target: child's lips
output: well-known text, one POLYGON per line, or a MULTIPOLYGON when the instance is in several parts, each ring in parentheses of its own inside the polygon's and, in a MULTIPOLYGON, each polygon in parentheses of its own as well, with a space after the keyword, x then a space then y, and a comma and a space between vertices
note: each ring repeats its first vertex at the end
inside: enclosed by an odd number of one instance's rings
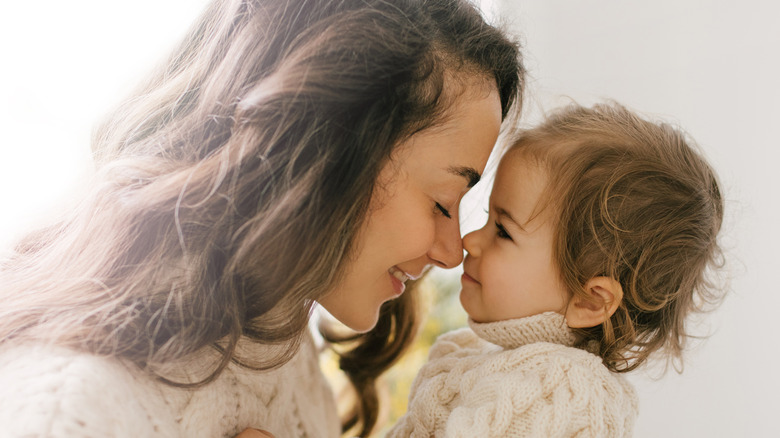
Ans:
POLYGON ((479 282, 467 273, 464 270, 464 272, 461 278, 462 278, 462 281, 471 282, 472 282, 476 284, 480 284, 479 282))

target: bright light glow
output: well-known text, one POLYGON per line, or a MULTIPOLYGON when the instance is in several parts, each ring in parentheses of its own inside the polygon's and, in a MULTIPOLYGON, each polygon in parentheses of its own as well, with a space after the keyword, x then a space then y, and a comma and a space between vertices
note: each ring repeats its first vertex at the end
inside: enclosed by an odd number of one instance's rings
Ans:
POLYGON ((4 4, 0 16, 0 53, 4 54, 0 73, 0 131, 2 135, 0 165, 0 243, 3 247, 23 230, 44 222, 53 205, 69 194, 91 169, 89 140, 93 125, 134 86, 178 41, 206 4, 205 0, 139 0, 132 2, 111 2, 96 0, 77 0, 71 1, 43 0, 34 2, 9 2, 4 4))

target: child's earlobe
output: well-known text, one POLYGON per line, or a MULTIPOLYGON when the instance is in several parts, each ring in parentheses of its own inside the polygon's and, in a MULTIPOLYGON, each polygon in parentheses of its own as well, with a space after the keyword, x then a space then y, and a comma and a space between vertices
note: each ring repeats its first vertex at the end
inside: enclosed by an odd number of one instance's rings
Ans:
POLYGON ((623 297, 623 291, 622 287, 618 281, 609 277, 601 276, 590 279, 583 287, 585 292, 592 298, 589 300, 580 295, 574 295, 571 299, 567 307, 565 316, 569 327, 576 328, 586 328, 598 326, 612 316, 619 306, 623 297))

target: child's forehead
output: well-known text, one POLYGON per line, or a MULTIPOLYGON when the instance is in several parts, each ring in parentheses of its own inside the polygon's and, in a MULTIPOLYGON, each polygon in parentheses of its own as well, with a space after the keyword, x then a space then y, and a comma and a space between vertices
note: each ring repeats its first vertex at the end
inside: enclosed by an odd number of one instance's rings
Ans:
POLYGON ((547 176, 549 171, 542 156, 525 149, 514 148, 507 151, 502 157, 499 164, 497 172, 497 177, 503 174, 510 174, 515 176, 532 173, 536 177, 547 176))
POLYGON ((497 174, 501 172, 514 173, 532 170, 546 177, 552 186, 557 186, 560 181, 556 180, 561 171, 561 166, 568 162, 570 158, 578 154, 581 146, 581 139, 572 138, 568 139, 559 138, 554 136, 548 136, 528 140, 524 140, 514 144, 506 150, 499 163, 497 174))
POLYGON ((550 209, 553 205, 553 201, 548 195, 553 183, 550 174, 548 163, 536 154, 530 154, 523 150, 510 150, 502 158, 498 167, 490 199, 491 210, 502 209, 508 211, 520 223, 525 223, 529 226, 533 226, 532 222, 545 222, 555 215, 555 208, 550 209))
POLYGON ((547 169, 537 160, 518 154, 504 155, 499 165, 491 197, 491 201, 501 202, 508 205, 505 208, 522 204, 535 203, 542 195, 549 181, 547 169))

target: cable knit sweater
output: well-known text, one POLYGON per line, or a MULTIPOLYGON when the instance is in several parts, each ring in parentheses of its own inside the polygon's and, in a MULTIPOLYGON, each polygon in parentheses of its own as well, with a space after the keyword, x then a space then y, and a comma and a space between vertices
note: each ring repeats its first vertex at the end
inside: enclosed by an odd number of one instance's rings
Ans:
POLYGON ((431 349, 429 360, 421 369, 411 389, 408 411, 386 437, 545 437, 630 437, 638 408, 638 401, 633 387, 621 376, 609 371, 598 356, 574 347, 575 340, 562 315, 550 312, 525 318, 483 324, 469 321, 469 327, 441 335, 431 349))
MULTIPOLYGON (((213 382, 201 388, 192 390, 177 388, 161 383, 131 364, 112 358, 99 357, 59 347, 33 346, 0 346, 0 437, 188 437, 233 437, 248 427, 262 428, 274 433, 277 438, 300 437, 340 437, 340 428, 333 395, 318 366, 318 354, 311 338, 307 337, 291 361, 277 369, 263 372, 249 370, 232 364, 213 382)), ((180 375, 193 377, 202 371, 203 364, 188 362, 187 366, 177 370, 180 375)), ((268 347, 242 341, 244 352, 261 355, 268 347)))

